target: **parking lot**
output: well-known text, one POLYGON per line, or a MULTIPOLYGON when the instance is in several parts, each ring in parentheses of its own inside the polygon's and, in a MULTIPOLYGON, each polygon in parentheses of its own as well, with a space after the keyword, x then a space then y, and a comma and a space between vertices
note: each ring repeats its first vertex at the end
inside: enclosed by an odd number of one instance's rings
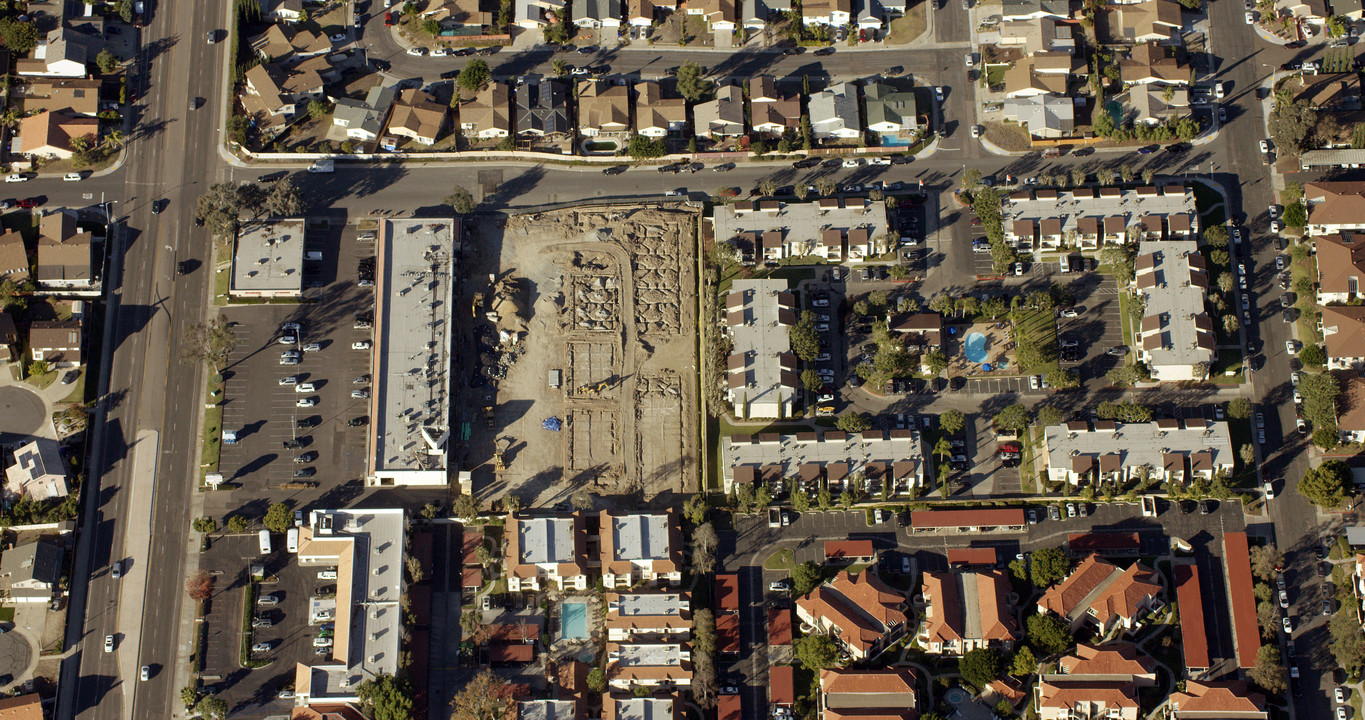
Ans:
POLYGON ((1062 366, 1080 371, 1082 379, 1103 377, 1108 371, 1122 362, 1122 357, 1107 354, 1109 350, 1124 344, 1116 281, 1113 276, 1090 272, 1073 275, 1068 287, 1073 298, 1076 317, 1058 317, 1058 329, 1059 347, 1074 340, 1081 354, 1078 360, 1062 360, 1062 366))
POLYGON ((203 565, 219 572, 204 624, 203 677, 204 685, 213 686, 235 712, 252 708, 251 714, 287 713, 293 701, 279 698, 280 691, 293 687, 295 663, 313 663, 318 659, 313 643, 326 626, 309 622, 309 602, 321 588, 335 593, 335 583, 318 579, 319 567, 300 568, 286 550, 284 536, 272 535, 272 553, 262 556, 256 534, 216 537, 203 557, 203 565), (253 603, 254 625, 249 644, 270 646, 248 654, 247 660, 266 664, 254 669, 242 668, 243 614, 247 588, 253 581, 258 600, 253 603), (251 574, 252 564, 259 564, 263 574, 253 579, 251 574), (264 595, 277 599, 276 605, 260 600, 264 595))
POLYGON ((239 343, 230 355, 224 374, 223 431, 236 434, 237 443, 223 443, 219 470, 244 498, 257 499, 263 492, 293 481, 317 488, 320 483, 357 479, 365 473, 366 427, 350 425, 368 417, 368 379, 370 355, 367 349, 355 349, 354 343, 369 343, 372 330, 358 326, 357 316, 372 313, 373 300, 368 287, 358 287, 356 266, 360 258, 373 255, 373 244, 356 242, 356 227, 308 225, 306 247, 322 251, 323 261, 305 263, 305 282, 317 286, 305 289, 305 302, 297 305, 257 305, 226 308, 223 315, 232 323, 239 343), (297 354, 298 364, 284 364, 284 353, 297 354))

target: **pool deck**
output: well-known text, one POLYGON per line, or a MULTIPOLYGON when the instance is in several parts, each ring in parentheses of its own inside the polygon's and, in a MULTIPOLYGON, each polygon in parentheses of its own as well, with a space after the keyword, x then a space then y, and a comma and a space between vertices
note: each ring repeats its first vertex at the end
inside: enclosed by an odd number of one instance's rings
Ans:
POLYGON ((959 326, 959 332, 948 336, 945 342, 944 350, 949 360, 949 375, 978 377, 991 376, 1016 375, 1015 360, 1011 345, 1012 339, 1008 322, 1000 323, 978 323, 965 327, 959 326), (983 370, 981 363, 968 362, 965 349, 966 338, 977 332, 986 337, 985 350, 986 358, 983 362, 991 364, 994 368, 988 372, 983 370), (1002 369, 994 369, 1003 357, 1007 365, 1002 369))

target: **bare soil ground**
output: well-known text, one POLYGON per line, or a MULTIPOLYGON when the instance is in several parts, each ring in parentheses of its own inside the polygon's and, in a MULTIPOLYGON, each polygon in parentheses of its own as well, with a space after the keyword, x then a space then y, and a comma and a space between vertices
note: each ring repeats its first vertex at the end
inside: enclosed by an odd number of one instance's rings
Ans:
POLYGON ((558 505, 582 488, 601 496, 633 496, 644 502, 699 489, 696 377, 696 213, 688 210, 633 206, 615 206, 598 209, 547 212, 510 217, 503 229, 497 276, 518 278, 530 291, 519 353, 496 388, 493 429, 481 427, 470 446, 502 448, 503 470, 489 456, 474 486, 482 503, 514 492, 528 508, 558 505), (542 429, 542 422, 552 416, 563 421, 559 432, 542 429), (549 388, 549 371, 561 370, 562 387, 549 388))

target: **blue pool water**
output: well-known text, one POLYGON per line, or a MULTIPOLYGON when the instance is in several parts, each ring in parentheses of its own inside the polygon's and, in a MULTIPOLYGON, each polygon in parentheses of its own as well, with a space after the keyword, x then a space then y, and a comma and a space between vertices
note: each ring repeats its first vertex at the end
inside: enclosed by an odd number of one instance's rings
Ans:
POLYGON ((561 607, 561 636, 565 639, 584 639, 588 638, 587 623, 587 604, 582 602, 564 602, 561 607))
POLYGON ((972 363, 982 363, 987 359, 986 346, 987 339, 985 335, 977 332, 968 334, 965 340, 965 354, 968 361, 972 363))
POLYGON ((901 138, 893 134, 887 133, 879 136, 881 146, 890 147, 905 147, 912 145, 912 140, 908 138, 901 138))

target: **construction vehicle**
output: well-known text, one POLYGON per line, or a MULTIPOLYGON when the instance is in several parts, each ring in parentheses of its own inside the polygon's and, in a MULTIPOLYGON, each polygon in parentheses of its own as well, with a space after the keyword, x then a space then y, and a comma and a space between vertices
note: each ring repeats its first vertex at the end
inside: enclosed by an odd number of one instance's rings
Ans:
POLYGON ((492 406, 485 406, 483 409, 483 416, 486 423, 486 427, 490 428, 494 428, 494 414, 492 406))
POLYGON ((581 386, 576 390, 576 394, 581 395, 599 395, 609 387, 608 381, 602 381, 598 383, 591 383, 581 386))

